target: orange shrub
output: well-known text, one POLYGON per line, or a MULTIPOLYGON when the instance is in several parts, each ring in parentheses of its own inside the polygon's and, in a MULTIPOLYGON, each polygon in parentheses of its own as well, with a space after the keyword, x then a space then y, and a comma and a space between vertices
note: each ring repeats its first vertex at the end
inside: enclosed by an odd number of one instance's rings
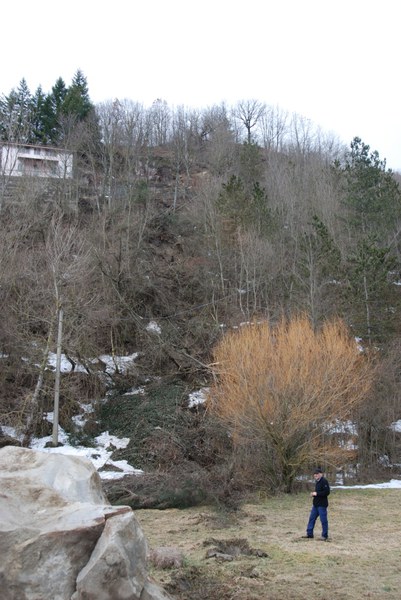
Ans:
POLYGON ((344 459, 347 449, 339 445, 329 431, 332 424, 350 419, 355 407, 363 402, 372 383, 375 369, 372 359, 361 352, 341 320, 328 321, 316 332, 307 317, 299 317, 289 321, 283 320, 274 327, 267 322, 245 326, 224 336, 214 350, 216 382, 210 393, 210 407, 225 424, 237 444, 253 445, 271 487, 290 490, 296 476, 306 466, 318 462, 328 465, 344 459))

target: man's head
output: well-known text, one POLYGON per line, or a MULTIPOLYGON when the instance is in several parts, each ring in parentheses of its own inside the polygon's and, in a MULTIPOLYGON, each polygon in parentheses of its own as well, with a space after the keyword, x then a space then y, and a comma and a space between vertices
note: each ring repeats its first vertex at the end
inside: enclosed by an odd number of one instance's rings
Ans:
POLYGON ((319 479, 323 476, 323 472, 322 469, 318 468, 316 468, 313 475, 315 480, 321 480, 319 479))

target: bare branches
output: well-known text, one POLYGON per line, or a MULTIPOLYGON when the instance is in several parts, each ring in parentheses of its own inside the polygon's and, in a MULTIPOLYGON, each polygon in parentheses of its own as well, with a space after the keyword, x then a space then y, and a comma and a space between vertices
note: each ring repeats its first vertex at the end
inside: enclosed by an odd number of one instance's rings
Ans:
POLYGON ((247 141, 249 145, 252 140, 251 130, 256 126, 259 121, 266 112, 266 105, 258 100, 252 99, 239 101, 233 112, 235 118, 239 120, 245 128, 247 132, 247 141))

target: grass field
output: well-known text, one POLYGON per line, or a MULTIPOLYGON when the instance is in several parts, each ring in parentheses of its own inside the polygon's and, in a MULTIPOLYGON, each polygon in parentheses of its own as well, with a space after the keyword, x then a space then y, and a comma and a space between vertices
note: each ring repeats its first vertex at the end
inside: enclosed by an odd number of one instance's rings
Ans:
MULTIPOLYGON (((330 543, 300 539, 304 534, 311 503, 307 493, 262 499, 246 504, 238 514, 231 516, 208 507, 159 511, 155 510, 138 510, 136 514, 147 538, 150 550, 160 546, 171 546, 179 549, 184 555, 184 564, 181 568, 160 569, 150 566, 150 575, 177 600, 297 600, 310 598, 314 600, 382 599, 401 600, 401 489, 342 489, 331 491, 329 511, 329 528, 330 543), (268 556, 240 555, 229 561, 219 561, 216 557, 206 558, 207 550, 217 543, 245 539, 251 548, 263 551, 268 556)), ((314 534, 320 535, 320 521, 314 534)))

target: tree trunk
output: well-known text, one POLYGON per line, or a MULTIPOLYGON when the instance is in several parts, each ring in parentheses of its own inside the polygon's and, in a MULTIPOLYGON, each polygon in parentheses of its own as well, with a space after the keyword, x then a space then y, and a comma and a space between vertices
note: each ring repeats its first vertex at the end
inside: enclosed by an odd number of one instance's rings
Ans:
POLYGON ((58 445, 58 435, 59 413, 59 403, 60 383, 61 361, 62 332, 63 318, 63 310, 61 306, 58 311, 58 326, 57 349, 56 365, 55 382, 54 403, 53 420, 53 428, 52 445, 57 448, 58 445))
POLYGON ((46 347, 44 352, 39 374, 35 389, 29 403, 29 410, 25 428, 25 431, 22 443, 22 447, 29 447, 35 421, 38 411, 38 402, 43 383, 44 374, 47 364, 51 340, 53 335, 54 323, 54 319, 51 320, 50 327, 46 347))

